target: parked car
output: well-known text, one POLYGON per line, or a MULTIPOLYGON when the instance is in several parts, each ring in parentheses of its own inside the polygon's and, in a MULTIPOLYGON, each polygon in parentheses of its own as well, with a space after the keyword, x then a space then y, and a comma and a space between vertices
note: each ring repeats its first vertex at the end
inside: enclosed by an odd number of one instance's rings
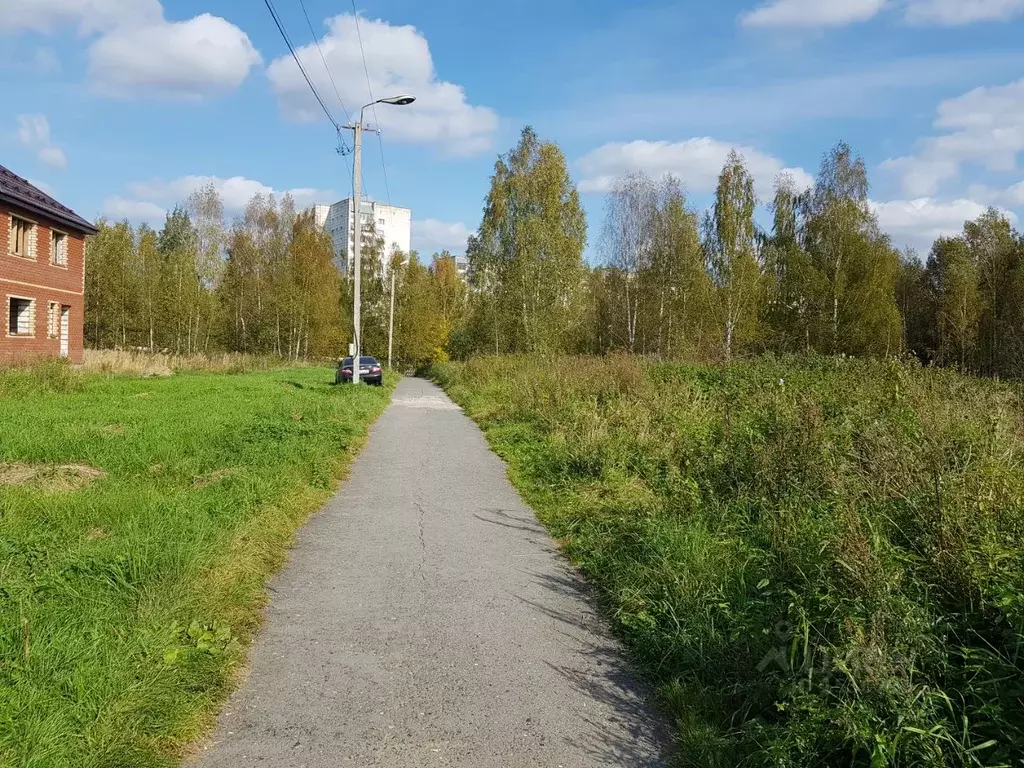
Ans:
MULTIPOLYGON (((360 359, 359 375, 361 380, 367 384, 381 386, 383 382, 383 374, 381 365, 375 358, 363 355, 360 359)), ((338 366, 336 374, 336 384, 344 384, 351 383, 353 379, 353 358, 349 357, 343 359, 338 366)))

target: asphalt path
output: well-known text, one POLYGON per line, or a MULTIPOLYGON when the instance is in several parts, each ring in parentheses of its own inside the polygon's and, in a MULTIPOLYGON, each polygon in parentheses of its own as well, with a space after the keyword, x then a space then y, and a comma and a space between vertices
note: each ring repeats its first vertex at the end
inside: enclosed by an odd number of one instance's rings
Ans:
POLYGON ((592 597, 507 479, 504 463, 492 453, 478 428, 435 386, 421 379, 403 379, 338 495, 302 529, 287 566, 273 579, 266 623, 253 648, 248 678, 222 711, 215 733, 190 762, 202 768, 333 768, 343 766, 506 768, 512 767, 663 766, 668 742, 664 725, 649 705, 649 693, 631 677, 617 643, 608 635, 592 597))

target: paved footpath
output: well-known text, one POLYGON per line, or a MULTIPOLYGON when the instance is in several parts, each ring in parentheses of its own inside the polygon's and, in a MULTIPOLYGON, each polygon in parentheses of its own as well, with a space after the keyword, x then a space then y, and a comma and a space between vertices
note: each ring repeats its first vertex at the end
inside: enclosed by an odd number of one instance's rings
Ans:
POLYGON ((205 768, 334 768, 341 766, 500 768, 664 765, 665 728, 646 703, 647 696, 626 671, 619 650, 596 616, 594 601, 506 478, 504 463, 491 452, 479 429, 435 386, 422 380, 404 379, 338 495, 302 529, 288 566, 273 580, 266 624, 252 650, 249 678, 227 704, 212 739, 201 748, 193 764, 205 768))

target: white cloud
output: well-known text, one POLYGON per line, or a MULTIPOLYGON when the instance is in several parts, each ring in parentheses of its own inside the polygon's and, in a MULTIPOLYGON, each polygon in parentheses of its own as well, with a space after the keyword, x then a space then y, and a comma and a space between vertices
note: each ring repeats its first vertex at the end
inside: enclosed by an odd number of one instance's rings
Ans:
POLYGON ((1007 188, 994 188, 984 184, 972 184, 968 189, 968 197, 987 206, 1005 207, 1011 209, 1024 208, 1024 182, 1019 182, 1007 188))
POLYGON ((1024 149, 1024 79, 1004 86, 978 88, 958 97, 939 104, 935 127, 947 133, 919 140, 917 154, 884 161, 882 167, 900 174, 905 192, 912 197, 934 196, 944 183, 958 179, 965 163, 981 165, 993 172, 1011 172, 1017 170, 1017 157, 1024 149))
POLYGON ((114 220, 127 219, 131 221, 158 224, 164 220, 167 212, 165 208, 150 202, 131 200, 118 196, 106 198, 102 207, 103 215, 114 220))
POLYGON ((631 171, 641 171, 656 179, 670 173, 679 178, 689 190, 696 192, 709 192, 715 188, 718 178, 731 150, 736 149, 743 155, 748 169, 754 178, 758 193, 763 199, 771 196, 775 177, 784 172, 791 174, 798 187, 807 188, 813 184, 813 178, 802 168, 787 168, 777 158, 750 147, 736 146, 707 137, 673 143, 662 141, 655 142, 640 140, 627 143, 608 143, 584 156, 577 164, 583 178, 579 185, 581 192, 606 192, 611 189, 616 178, 631 171))
POLYGON ((40 149, 38 153, 39 158, 46 164, 56 168, 63 169, 67 168, 67 160, 64 152, 61 148, 54 146, 47 146, 40 149))
POLYGON ((15 32, 26 30, 49 34, 64 26, 76 26, 80 34, 85 35, 123 25, 153 22, 162 18, 162 8, 158 0, 2 0, 3 11, 0 15, 0 31, 15 32))
POLYGON ((906 18, 910 23, 921 24, 932 24, 944 26, 958 26, 978 22, 1005 21, 1020 15, 1024 14, 1024 0, 909 0, 906 10, 906 18))
MULTIPOLYGON (((182 21, 167 21, 159 0, 1 0, 0 32, 32 31, 51 35, 66 26, 76 27, 80 35, 95 37, 87 52, 90 84, 101 94, 116 97, 161 97, 196 99, 238 87, 262 60, 244 31, 222 18, 204 14, 182 21)), ((37 55, 36 69, 52 68, 60 62, 51 52, 37 55)))
POLYGON ((1024 207, 1024 182, 1020 182, 1007 189, 1003 195, 1003 199, 1006 205, 1016 207, 1024 207))
POLYGON ((412 235, 413 247, 422 253, 428 253, 440 250, 446 250, 460 254, 465 252, 468 238, 472 233, 465 224, 458 222, 445 222, 434 219, 415 220, 412 225, 412 235))
POLYGON ((62 169, 67 168, 67 160, 63 150, 52 143, 50 125, 45 115, 39 114, 31 114, 27 115, 19 115, 17 119, 19 126, 18 135, 19 142, 25 147, 35 152, 38 158, 47 165, 62 169))
POLYGON ((128 189, 134 198, 160 202, 170 205, 183 201, 193 192, 211 183, 219 194, 226 210, 234 212, 241 211, 255 195, 273 195, 273 189, 263 183, 240 176, 224 178, 214 176, 190 175, 168 181, 154 180, 129 184, 128 189))
MULTIPOLYGON (((721 73, 714 69, 708 79, 696 74, 693 82, 652 91, 634 85, 625 89, 612 89, 601 99, 583 93, 537 119, 565 140, 602 142, 608 139, 608 114, 629 115, 628 125, 635 136, 663 136, 726 135, 736 141, 756 144, 766 132, 783 131, 821 120, 862 122, 867 119, 891 120, 893 114, 904 114, 926 92, 957 93, 997 78, 1016 77, 1024 70, 1024 48, 1019 50, 919 56, 884 61, 867 67, 843 68, 837 71, 816 71, 805 76, 772 78, 765 82, 741 76, 733 85, 699 85, 704 79, 715 80, 721 73)), ((750 63, 739 65, 746 72, 750 63)))
MULTIPOLYGON (((497 114, 489 108, 470 104, 462 86, 438 79, 427 39, 413 26, 393 26, 382 20, 359 19, 359 23, 373 97, 378 98, 411 93, 418 101, 406 107, 378 106, 375 113, 367 111, 368 120, 378 121, 386 136, 401 142, 439 145, 454 154, 469 155, 489 149, 498 123, 497 114)), ((345 105, 352 113, 370 100, 356 28, 356 16, 344 14, 328 20, 328 33, 318 42, 334 79, 333 85, 313 43, 299 48, 296 53, 338 121, 345 117, 335 93, 335 83, 345 105)), ((284 55, 273 61, 266 71, 283 113, 291 119, 309 122, 322 119, 321 111, 290 55, 284 55)))
POLYGON ((17 119, 19 124, 18 137, 23 146, 34 148, 49 144, 51 136, 51 130, 47 118, 39 113, 30 115, 19 115, 17 119))
POLYGON ((747 27, 811 29, 846 26, 871 20, 886 10, 901 8, 906 22, 919 25, 959 26, 980 22, 1005 21, 1024 14, 1024 0, 773 0, 741 15, 741 23, 747 27))
POLYGON ((246 78, 251 68, 261 63, 261 57, 244 32, 224 19, 204 14, 183 22, 158 21, 142 26, 120 27, 99 38, 91 47, 89 53, 89 68, 91 81, 105 94, 117 96, 161 96, 197 98, 238 87, 246 78))
MULTIPOLYGON (((976 219, 987 211, 987 206, 973 199, 960 199, 943 202, 930 197, 910 200, 897 200, 885 202, 872 201, 870 205, 877 216, 881 229, 892 236, 895 242, 913 246, 925 252, 938 237, 955 235, 961 232, 965 222, 976 219)), ((1003 210, 1004 214, 1016 225, 1018 218, 1013 212, 1003 210)))
POLYGON ((293 199, 297 209, 302 210, 318 202, 337 200, 337 194, 330 190, 303 188, 279 191, 261 182, 239 176, 227 178, 205 175, 189 175, 170 180, 157 179, 148 181, 129 183, 127 196, 117 196, 106 199, 103 208, 104 214, 113 217, 147 221, 162 220, 167 209, 178 203, 183 203, 192 192, 212 184, 219 194, 227 216, 240 214, 255 195, 274 195, 279 199, 288 193, 293 199))
POLYGON ((879 13, 887 4, 888 0, 774 0, 752 11, 743 14, 741 18, 742 24, 749 27, 782 27, 813 28, 845 26, 854 23, 868 21, 879 13))

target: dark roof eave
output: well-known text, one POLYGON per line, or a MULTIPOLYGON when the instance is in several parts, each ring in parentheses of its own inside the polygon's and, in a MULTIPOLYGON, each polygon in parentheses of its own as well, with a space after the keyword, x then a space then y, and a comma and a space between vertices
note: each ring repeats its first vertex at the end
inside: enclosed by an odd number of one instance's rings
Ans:
POLYGON ((76 215, 68 215, 39 204, 31 199, 6 190, 0 190, 0 200, 27 210, 86 235, 92 235, 98 232, 97 227, 84 219, 76 215))

